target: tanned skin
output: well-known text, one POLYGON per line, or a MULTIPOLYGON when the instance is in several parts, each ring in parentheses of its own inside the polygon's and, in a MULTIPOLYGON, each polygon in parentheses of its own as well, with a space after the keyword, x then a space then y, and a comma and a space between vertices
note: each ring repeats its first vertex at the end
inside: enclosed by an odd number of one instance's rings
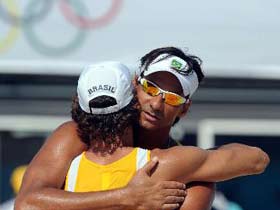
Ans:
MULTIPOLYGON (((142 203, 139 207, 139 201, 134 200, 142 197, 137 194, 138 190, 126 192, 130 190, 123 189, 107 192, 90 193, 80 194, 65 192, 61 190, 69 167, 72 160, 79 154, 87 149, 81 142, 77 135, 76 126, 74 122, 67 122, 58 128, 48 139, 43 147, 32 161, 24 178, 22 188, 16 201, 16 210, 29 209, 94 209, 111 209, 115 203, 115 209, 131 209, 132 205, 134 209, 142 209, 146 202, 148 202, 147 206, 157 206, 153 209, 159 209, 164 208, 165 198, 163 195, 161 202, 158 196, 153 204, 149 204, 149 197, 140 199, 142 203), (122 203, 123 199, 130 204, 122 203)), ((167 142, 170 129, 176 117, 182 117, 187 113, 190 103, 177 107, 172 107, 166 104, 160 95, 156 97, 152 97, 148 95, 135 83, 136 88, 139 101, 141 107, 139 137, 140 147, 151 149, 158 148, 164 148, 167 142), (151 117, 157 119, 151 121, 151 117)), ((204 184, 198 183, 201 185, 193 185, 188 188, 188 195, 181 209, 190 210, 204 210, 210 208, 214 194, 214 184, 204 184)), ((178 82, 175 77, 161 73, 149 78, 163 89, 179 93, 183 90, 176 90, 178 82)), ((177 196, 182 196, 181 191, 177 190, 177 196)), ((156 188, 158 182, 152 182, 155 184, 150 186, 156 188)), ((164 165, 164 161, 160 162, 159 166, 164 165)))
POLYGON ((215 150, 203 150, 197 147, 185 146, 178 146, 163 150, 157 149, 151 151, 151 158, 156 157, 160 160, 158 166, 152 176, 153 177, 158 180, 176 180, 185 183, 189 183, 195 181, 201 181, 218 182, 241 176, 257 174, 263 173, 270 161, 269 156, 259 148, 235 143, 224 145, 215 150))
MULTIPOLYGON (((65 123, 55 130, 32 161, 29 166, 23 180, 22 186, 16 201, 16 210, 35 209, 75 209, 79 210, 86 209, 111 209, 112 205, 107 204, 114 203, 117 209, 146 209, 155 209, 168 208, 173 209, 178 207, 176 200, 171 205, 170 202, 166 203, 167 195, 155 198, 146 196, 142 194, 138 195, 142 190, 139 185, 139 191, 128 193, 126 192, 130 190, 122 189, 108 192, 79 194, 67 192, 60 190, 63 186, 66 175, 71 162, 76 156, 87 149, 78 137, 75 123, 71 121, 65 123), (131 203, 122 204, 122 198, 131 203), (138 201, 134 200, 139 197, 138 201), (121 206, 117 205, 121 202, 121 206)), ((144 117, 142 125, 144 128, 140 130, 141 135, 139 139, 141 143, 141 147, 150 149, 159 148, 163 148, 168 140, 169 131, 176 116, 184 116, 189 105, 186 105, 184 112, 180 109, 167 107, 168 117, 164 117, 162 121, 165 126, 164 128, 159 128, 146 122, 144 117), (150 139, 156 139, 156 141, 150 141, 150 139), (161 132, 161 136, 157 135, 161 132)), ((204 210, 210 208, 214 197, 214 183, 199 183, 199 185, 189 186, 187 190, 188 198, 184 203, 181 209, 189 210, 204 210)), ((138 99, 143 98, 143 106, 147 111, 147 106, 155 102, 162 104, 158 107, 164 108, 164 103, 156 97, 146 96, 141 89, 137 88, 138 99)), ((163 191, 165 189, 159 188, 162 184, 154 179, 153 184, 148 184, 149 188, 163 191)), ((183 186, 177 186, 176 193, 178 199, 183 198, 182 190, 183 186)), ((148 180, 145 176, 139 177, 148 180)), ((159 108, 154 106, 155 110, 159 108)), ((176 84, 179 81, 175 80, 176 84)), ((143 180, 138 181, 143 182, 143 180)))
MULTIPOLYGON (((31 208, 36 209, 51 209, 55 208, 59 210, 58 206, 64 208, 81 210, 84 203, 85 209, 106 209, 109 201, 114 201, 114 196, 119 197, 119 191, 114 191, 104 195, 104 193, 88 193, 83 196, 72 193, 65 192, 61 190, 70 164, 73 159, 87 148, 81 141, 77 135, 76 124, 73 122, 67 122, 59 127, 49 138, 30 164, 24 177, 22 187, 16 200, 16 209, 18 210, 31 208)), ((189 187, 187 191, 189 197, 181 209, 192 209, 195 207, 199 210, 203 210, 211 207, 214 195, 214 184, 210 183, 205 183, 200 186, 189 187)), ((162 148, 166 143, 171 126, 170 117, 164 122, 169 126, 161 130, 162 137, 154 135, 158 132, 151 132, 149 136, 146 132, 150 132, 150 128, 139 131, 143 134, 143 138, 139 137, 141 143, 140 147, 151 149, 150 140, 152 136, 157 137, 157 142, 154 142, 154 148, 162 148), (142 139, 147 137, 146 141, 142 139)), ((141 200, 147 201, 147 206, 155 206, 155 210, 166 206, 174 209, 177 205, 171 206, 165 203, 164 197, 161 201, 150 198, 141 200)), ((131 198, 131 203, 129 207, 133 206, 134 209, 139 209, 134 202, 132 198, 142 198, 136 195, 137 191, 123 197, 127 198, 131 198)), ((179 111, 170 110, 168 115, 175 118, 179 111)), ((182 193, 179 189, 177 195, 182 197, 182 193)), ((115 203, 119 203, 121 199, 116 199, 115 203)), ((123 205, 120 209, 126 209, 123 205)), ((141 206, 146 206, 144 202, 141 206)), ((153 97, 149 99, 158 99, 153 97)))
MULTIPOLYGON (((195 181, 205 181, 216 182, 223 181, 237 177, 262 173, 265 169, 269 162, 269 158, 267 154, 259 148, 249 146, 242 144, 233 143, 224 145, 215 150, 204 150, 197 147, 189 146, 177 146, 167 149, 155 149, 151 150, 151 159, 157 158, 159 162, 156 169, 153 172, 151 178, 158 180, 174 180, 185 183, 189 183, 195 181)), ((133 132, 132 127, 128 127, 122 136, 117 137, 121 143, 119 147, 112 153, 110 153, 110 145, 104 144, 106 143, 98 144, 99 151, 96 148, 96 144, 92 144, 85 154, 88 159, 98 164, 105 165, 110 164, 131 153, 134 148, 133 145, 133 132)))
MULTIPOLYGON (((72 122, 68 122, 58 128, 56 132, 50 137, 31 163, 24 179, 24 183, 21 189, 20 194, 17 200, 20 204, 21 195, 25 195, 25 208, 16 205, 16 209, 38 209, 60 209, 58 207, 72 209, 89 209, 92 204, 93 200, 89 193, 75 195, 72 193, 56 190, 53 188, 61 188, 71 161, 77 154, 80 154, 80 150, 84 151, 86 148, 82 143, 76 144, 80 142, 76 134, 76 125, 72 122), (71 156, 70 158, 64 157, 61 162, 61 153, 71 156), (33 180, 43 180, 41 183, 33 180), (55 170, 49 170, 50 166, 55 170), (51 155, 48 151, 52 151, 51 155), (33 204, 39 202, 34 206, 33 204)), ((240 171, 238 161, 233 162, 230 155, 222 156, 227 149, 226 146, 221 152, 211 156, 211 161, 215 162, 223 157, 222 160, 226 160, 221 166, 221 168, 213 168, 213 163, 209 169, 209 164, 201 164, 207 161, 206 155, 214 151, 205 152, 194 162, 185 162, 186 159, 192 160, 196 155, 201 153, 200 149, 191 147, 190 149, 179 147, 175 147, 163 152, 160 150, 153 150, 151 154, 159 158, 160 162, 159 166, 151 178, 158 180, 176 180, 184 182, 189 182, 197 180, 210 181, 218 181, 237 176, 255 173, 260 173, 268 162, 267 161, 253 162, 248 161, 248 166, 246 166, 240 171), (224 173, 220 173, 220 177, 216 177, 214 169, 224 173), (182 158, 178 159, 173 155, 180 153, 182 158), (229 167, 225 167, 229 160, 233 164, 229 167), (185 171, 181 170, 184 164, 190 167, 183 167, 185 171), (199 173, 191 173, 194 171, 199 171, 199 173), (224 169, 229 168, 229 172, 224 169), (240 172, 236 175, 236 170, 240 172), (251 165, 256 167, 250 168, 251 165)), ((122 196, 133 192, 137 193, 134 187, 134 191, 112 191, 105 196, 103 192, 96 193, 95 207, 101 208, 106 199, 110 198, 114 198, 105 209, 124 209, 125 205, 129 207, 129 204, 122 203, 122 196)), ((251 148, 252 153, 250 153, 250 149, 245 151, 243 150, 243 154, 247 154, 246 160, 254 154, 257 156, 263 151, 251 148)), ((212 195, 212 191, 207 188, 198 188, 194 190, 208 191, 208 195, 212 195)), ((240 154, 240 149, 248 149, 235 144, 236 152, 240 154)), ((205 200, 211 201, 212 196, 206 196, 205 200)), ((188 208, 187 202, 184 202, 182 208, 188 208)), ((263 160, 269 160, 262 153, 263 160)), ((244 156, 241 159, 244 165, 244 156)), ((203 205, 197 205, 198 209, 203 205)), ((204 205, 204 209, 209 207, 204 205)), ((259 160, 259 158, 254 159, 259 160)))
MULTIPOLYGON (((174 180, 186 183, 189 183, 197 180, 202 181, 212 181, 210 182, 222 181, 240 176, 256 174, 262 173, 265 169, 269 162, 269 156, 259 148, 240 144, 229 144, 222 146, 216 150, 203 150, 197 147, 179 146, 173 147, 169 149, 157 149, 151 150, 151 159, 155 158, 159 159, 159 163, 152 174, 152 179, 159 180, 174 180)), ((132 152, 133 148, 133 136, 132 127, 126 129, 126 131, 122 137, 118 137, 122 145, 112 153, 110 153, 110 146, 105 144, 101 144, 97 147, 102 151, 106 153, 106 158, 96 150, 96 146, 92 144, 85 154, 88 159, 98 164, 105 165, 112 163, 132 152)))
POLYGON ((126 188, 101 192, 85 193, 73 193, 62 190, 67 172, 70 166, 72 159, 79 154, 87 149, 86 145, 82 143, 77 135, 76 124, 71 121, 65 123, 58 127, 48 139, 29 165, 23 180, 21 188, 16 200, 15 210, 31 210, 51 209, 62 210, 66 209, 70 210, 75 209, 79 210, 98 209, 150 209, 174 209, 178 207, 178 202, 182 202, 185 195, 185 185, 175 182, 154 181, 146 174, 153 168, 154 162, 147 166, 144 170, 140 170, 126 188), (151 193, 147 194, 143 194, 143 189, 151 193), (175 197, 175 201, 169 200, 175 197), (170 198, 170 194, 175 196, 170 198))
MULTIPOLYGON (((71 193, 60 190, 63 186, 67 172, 74 157, 75 157, 88 148, 79 138, 76 131, 76 125, 72 120, 59 126, 48 139, 29 165, 23 180, 22 186, 16 200, 16 209, 103 209, 128 209, 132 206, 136 209, 134 202, 142 204, 143 208, 150 207, 150 209, 158 209, 160 205, 166 209, 173 209, 179 206, 165 203, 162 197, 155 199, 148 199, 149 203, 145 204, 145 198, 142 198, 142 202, 132 200, 136 198, 141 198, 142 195, 137 195, 143 189, 138 187, 139 191, 132 191, 128 190, 123 192, 113 191, 102 193, 85 193, 78 195, 75 193, 71 193), (120 205, 124 197, 130 197, 126 201, 131 201, 131 203, 120 205), (111 204, 107 206, 109 200, 111 204)), ((199 183, 199 185, 191 186, 187 187, 188 197, 188 202, 184 202, 184 209, 210 209, 214 194, 214 186, 210 183, 199 183)), ((183 186, 173 185, 178 188, 177 194, 179 198, 185 196, 179 189, 183 189, 183 186)), ((162 184, 157 181, 152 185, 158 184, 158 193, 162 184)), ((148 178, 143 175, 138 178, 140 179, 148 178)), ((138 189, 134 187, 130 186, 134 189, 138 189)))

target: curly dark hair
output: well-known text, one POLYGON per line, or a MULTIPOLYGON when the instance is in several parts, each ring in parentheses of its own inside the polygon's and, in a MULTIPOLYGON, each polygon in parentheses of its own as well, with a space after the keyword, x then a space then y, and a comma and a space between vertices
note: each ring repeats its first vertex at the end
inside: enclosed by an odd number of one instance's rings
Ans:
MULTIPOLYGON (((78 125, 78 134, 82 141, 89 146, 91 145, 92 141, 96 141, 103 142, 113 150, 119 147, 120 143, 116 137, 118 136, 122 136, 128 127, 138 122, 139 118, 139 111, 138 102, 135 92, 134 97, 128 105, 117 112, 112 113, 108 114, 92 114, 84 112, 79 105, 79 103, 77 95, 73 97, 72 104, 72 108, 71 112, 72 118, 78 125)), ((108 96, 100 96, 90 101, 90 107, 95 108, 103 108, 115 105, 117 101, 113 98, 108 96)))

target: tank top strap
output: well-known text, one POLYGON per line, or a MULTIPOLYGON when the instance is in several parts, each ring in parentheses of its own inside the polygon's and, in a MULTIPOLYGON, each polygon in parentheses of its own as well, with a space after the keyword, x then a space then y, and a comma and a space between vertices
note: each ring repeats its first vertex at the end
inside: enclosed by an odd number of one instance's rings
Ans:
POLYGON ((138 170, 144 166, 150 159, 150 151, 145 149, 139 148, 137 148, 136 166, 136 170, 138 170))
POLYGON ((74 192, 75 190, 76 183, 79 167, 82 156, 85 153, 83 153, 81 154, 74 159, 71 164, 68 172, 68 178, 67 178, 68 180, 66 188, 66 191, 74 192))

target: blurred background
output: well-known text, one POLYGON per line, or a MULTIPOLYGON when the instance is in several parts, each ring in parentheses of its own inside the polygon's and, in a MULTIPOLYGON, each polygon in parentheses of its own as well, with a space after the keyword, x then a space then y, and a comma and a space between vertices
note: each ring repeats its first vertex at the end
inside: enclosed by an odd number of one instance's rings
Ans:
POLYGON ((203 61, 203 68, 206 75, 205 80, 193 98, 193 104, 189 113, 172 131, 172 136, 186 145, 197 145, 203 148, 208 148, 232 142, 239 142, 261 147, 270 155, 271 163, 263 175, 240 178, 218 184, 214 206, 216 210, 280 210, 279 158, 280 134, 280 41, 280 0, 246 0, 224 1, 220 0, 202 1, 175 0, 170 1, 87 0, 0 0, 0 165, 0 210, 7 210, 20 184, 20 179, 26 167, 51 131, 70 117, 71 96, 75 93, 78 75, 85 64, 105 60, 117 60, 128 64, 133 72, 137 71, 139 59, 146 53, 155 48, 174 45, 200 57, 203 61))

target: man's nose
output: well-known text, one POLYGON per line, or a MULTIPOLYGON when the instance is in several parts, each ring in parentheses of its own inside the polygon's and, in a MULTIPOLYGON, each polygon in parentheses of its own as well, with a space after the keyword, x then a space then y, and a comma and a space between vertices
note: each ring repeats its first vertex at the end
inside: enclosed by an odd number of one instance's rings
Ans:
POLYGON ((155 111, 161 111, 163 110, 164 102, 163 94, 160 94, 151 98, 151 102, 150 105, 154 112, 155 111))

